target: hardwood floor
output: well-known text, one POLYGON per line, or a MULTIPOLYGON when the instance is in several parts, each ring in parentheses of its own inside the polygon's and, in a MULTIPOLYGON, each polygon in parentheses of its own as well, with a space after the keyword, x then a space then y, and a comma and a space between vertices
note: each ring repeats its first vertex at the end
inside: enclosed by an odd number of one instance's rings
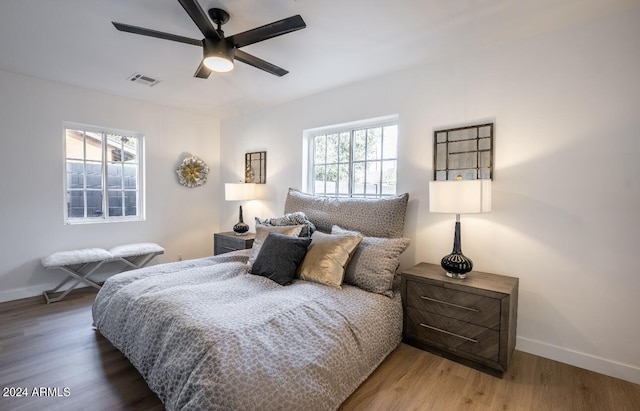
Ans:
MULTIPOLYGON (((27 388, 29 397, 0 396, 0 410, 163 410, 162 404, 127 359, 91 327, 91 305, 96 292, 90 290, 73 293, 62 302, 46 305, 40 297, 0 304, 0 394, 16 394, 9 388, 27 388), (40 386, 48 396, 33 396, 40 393, 40 386)), ((340 411, 361 410, 560 410, 640 411, 640 385, 609 377, 525 353, 516 351, 512 364, 502 380, 407 345, 401 344, 341 407, 340 411)))

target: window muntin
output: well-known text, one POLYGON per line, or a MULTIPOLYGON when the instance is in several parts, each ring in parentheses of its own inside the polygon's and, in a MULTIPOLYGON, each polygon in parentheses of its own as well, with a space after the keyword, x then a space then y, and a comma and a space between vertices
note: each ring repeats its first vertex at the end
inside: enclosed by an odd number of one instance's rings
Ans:
POLYGON ((311 161, 308 185, 314 194, 341 197, 382 197, 396 194, 397 166, 397 144, 398 130, 397 121, 387 123, 346 125, 342 127, 317 130, 309 134, 310 157, 311 161))
POLYGON ((66 195, 65 208, 65 220, 67 224, 80 223, 131 220, 143 220, 142 197, 142 135, 136 133, 94 128, 69 124, 65 128, 65 191, 66 195))

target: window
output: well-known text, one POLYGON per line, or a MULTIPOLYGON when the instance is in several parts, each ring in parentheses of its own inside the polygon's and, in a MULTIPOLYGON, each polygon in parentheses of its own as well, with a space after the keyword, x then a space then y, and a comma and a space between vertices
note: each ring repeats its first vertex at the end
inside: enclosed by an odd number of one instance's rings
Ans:
POLYGON ((78 125, 66 124, 65 129, 65 218, 67 224, 95 222, 138 220, 143 219, 142 155, 143 151, 143 136, 138 133, 96 128, 78 125))
POLYGON ((308 179, 308 187, 314 194, 339 197, 380 197, 396 194, 397 164, 397 144, 398 132, 397 117, 392 117, 307 131, 309 156, 308 179))

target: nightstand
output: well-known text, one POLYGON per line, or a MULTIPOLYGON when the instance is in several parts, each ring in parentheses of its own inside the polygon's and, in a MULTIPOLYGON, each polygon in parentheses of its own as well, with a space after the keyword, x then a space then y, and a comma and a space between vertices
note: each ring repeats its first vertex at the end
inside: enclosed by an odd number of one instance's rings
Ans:
POLYGON ((481 370, 497 377, 501 377, 508 367, 514 351, 516 339, 518 293, 518 278, 473 271, 464 280, 448 278, 440 265, 420 263, 402 273, 402 297, 404 312, 404 322, 403 335, 406 343, 481 370))
POLYGON ((255 237, 255 233, 250 233, 241 236, 232 231, 228 232, 216 233, 214 235, 214 255, 217 255, 233 251, 252 248, 255 237))

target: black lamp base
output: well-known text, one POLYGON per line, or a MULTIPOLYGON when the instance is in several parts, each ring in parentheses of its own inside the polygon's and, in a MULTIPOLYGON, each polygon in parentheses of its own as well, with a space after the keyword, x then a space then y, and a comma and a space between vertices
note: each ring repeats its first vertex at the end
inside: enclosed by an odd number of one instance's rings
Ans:
POLYGON ((463 255, 461 250, 460 231, 460 222, 456 220, 455 228, 454 241, 452 253, 442 258, 441 265, 444 269, 447 276, 451 278, 460 279, 465 279, 468 272, 472 271, 473 267, 473 263, 471 259, 463 255))
POLYGON ((245 223, 244 224, 243 217, 242 206, 239 206, 239 221, 233 226, 233 230, 236 234, 237 235, 247 235, 249 230, 249 226, 245 223))
POLYGON ((235 226, 234 224, 233 231, 234 231, 236 235, 242 236, 243 235, 247 235, 249 230, 249 226, 245 223, 243 222, 238 222, 235 226))
POLYGON ((445 269, 445 273, 448 277, 453 278, 460 279, 464 279, 468 276, 466 274, 472 270, 473 266, 472 260, 462 254, 456 254, 452 253, 442 258, 441 262, 441 266, 445 269))

